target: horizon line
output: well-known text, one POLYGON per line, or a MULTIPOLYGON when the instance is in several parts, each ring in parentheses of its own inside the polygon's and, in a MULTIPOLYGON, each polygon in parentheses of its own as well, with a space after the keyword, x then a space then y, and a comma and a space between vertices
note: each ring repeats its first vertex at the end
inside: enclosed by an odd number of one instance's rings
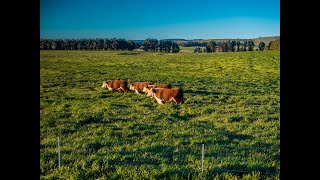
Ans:
POLYGON ((233 39, 252 39, 265 38, 276 37, 280 37, 280 35, 273 35, 269 36, 261 36, 253 38, 195 38, 191 39, 183 38, 153 38, 151 37, 143 39, 132 39, 120 38, 122 37, 118 38, 114 37, 109 38, 105 37, 99 37, 83 38, 46 38, 40 37, 40 40, 43 39, 57 40, 62 39, 111 39, 115 38, 117 39, 134 40, 132 41, 137 40, 154 39, 160 40, 163 39, 176 39, 180 40, 178 39, 185 40, 212 40, 210 39, 216 40, 233 39))

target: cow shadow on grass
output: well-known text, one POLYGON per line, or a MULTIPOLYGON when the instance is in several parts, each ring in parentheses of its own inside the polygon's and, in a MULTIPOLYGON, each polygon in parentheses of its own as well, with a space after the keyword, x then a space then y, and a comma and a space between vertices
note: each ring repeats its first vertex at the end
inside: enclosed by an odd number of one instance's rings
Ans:
POLYGON ((189 89, 182 91, 186 94, 195 95, 200 95, 204 96, 211 95, 217 95, 215 96, 222 95, 233 95, 233 93, 225 93, 214 91, 198 90, 194 90, 189 89))
POLYGON ((178 112, 176 112, 174 113, 169 115, 167 118, 168 121, 173 122, 186 121, 190 120, 193 116, 188 114, 182 115, 178 112))
POLYGON ((218 95, 223 94, 225 93, 218 92, 214 92, 202 90, 194 90, 189 89, 182 91, 187 94, 196 95, 218 95))

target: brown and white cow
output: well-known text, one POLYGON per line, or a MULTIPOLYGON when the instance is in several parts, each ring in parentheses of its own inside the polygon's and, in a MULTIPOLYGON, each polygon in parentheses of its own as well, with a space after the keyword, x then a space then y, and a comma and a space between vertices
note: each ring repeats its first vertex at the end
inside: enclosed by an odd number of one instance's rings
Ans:
POLYGON ((132 83, 129 85, 129 89, 132 91, 134 91, 138 94, 141 94, 139 93, 143 92, 143 88, 149 86, 147 85, 151 85, 154 83, 148 82, 134 82, 136 83, 132 83))
POLYGON ((151 97, 155 98, 158 104, 163 104, 167 102, 173 101, 177 104, 181 104, 184 103, 183 94, 183 92, 181 88, 173 88, 169 89, 165 88, 151 88, 147 95, 148 97, 152 96, 151 97))
POLYGON ((102 88, 107 89, 110 91, 121 91, 125 93, 127 90, 127 81, 125 80, 108 80, 104 82, 103 81, 102 88))
POLYGON ((153 89, 158 88, 171 88, 171 85, 166 83, 165 84, 161 84, 149 85, 148 86, 143 88, 143 92, 147 94, 148 94, 148 93, 152 87, 153 89))

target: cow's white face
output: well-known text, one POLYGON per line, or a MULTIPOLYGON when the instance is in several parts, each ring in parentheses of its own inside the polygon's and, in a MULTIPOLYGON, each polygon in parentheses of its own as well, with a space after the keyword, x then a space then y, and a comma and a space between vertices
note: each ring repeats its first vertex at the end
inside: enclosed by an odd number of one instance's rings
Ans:
POLYGON ((132 92, 134 89, 134 88, 133 84, 131 84, 130 83, 129 88, 132 92))
POLYGON ((149 89, 147 93, 147 97, 153 97, 154 95, 154 91, 153 93, 154 89, 150 88, 152 89, 149 89))
POLYGON ((149 90, 149 88, 147 87, 143 87, 143 90, 142 91, 147 94, 148 94, 149 90))
POLYGON ((104 82, 103 81, 102 88, 107 89, 107 84, 108 83, 104 82))

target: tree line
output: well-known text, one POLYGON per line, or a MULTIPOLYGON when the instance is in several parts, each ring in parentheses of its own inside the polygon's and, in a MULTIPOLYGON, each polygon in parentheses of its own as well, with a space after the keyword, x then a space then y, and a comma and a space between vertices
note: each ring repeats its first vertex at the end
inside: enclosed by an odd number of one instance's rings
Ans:
POLYGON ((152 39, 148 38, 143 42, 135 42, 131 40, 127 40, 120 38, 119 39, 115 38, 108 39, 108 38, 102 39, 104 38, 98 38, 94 39, 40 39, 40 49, 43 50, 127 50, 131 51, 135 49, 141 49, 145 51, 157 51, 171 53, 176 53, 180 51, 179 45, 177 43, 170 41, 159 41, 156 39, 152 39))
MULTIPOLYGON (((228 41, 217 42, 213 40, 210 40, 207 45, 203 48, 198 47, 194 49, 194 53, 198 53, 205 52, 209 53, 216 52, 226 52, 253 51, 254 49, 255 44, 253 40, 237 41, 232 41, 228 40, 228 41)), ((270 41, 266 47, 266 44, 262 41, 260 42, 257 50, 280 50, 280 40, 275 40, 277 41, 270 41)))
POLYGON ((131 41, 127 41, 124 39, 119 39, 115 38, 109 39, 95 38, 97 39, 62 39, 64 40, 58 39, 41 39, 40 42, 40 49, 45 50, 127 50, 131 51, 131 50, 135 49, 135 42, 130 40, 131 41))
POLYGON ((209 43, 205 42, 201 42, 193 41, 189 41, 187 42, 182 42, 178 43, 179 45, 184 47, 199 46, 204 47, 209 43))
POLYGON ((171 53, 178 53, 180 50, 180 48, 178 44, 172 41, 166 40, 159 41, 156 39, 152 39, 148 38, 143 42, 141 47, 139 48, 147 51, 155 51, 171 53))

